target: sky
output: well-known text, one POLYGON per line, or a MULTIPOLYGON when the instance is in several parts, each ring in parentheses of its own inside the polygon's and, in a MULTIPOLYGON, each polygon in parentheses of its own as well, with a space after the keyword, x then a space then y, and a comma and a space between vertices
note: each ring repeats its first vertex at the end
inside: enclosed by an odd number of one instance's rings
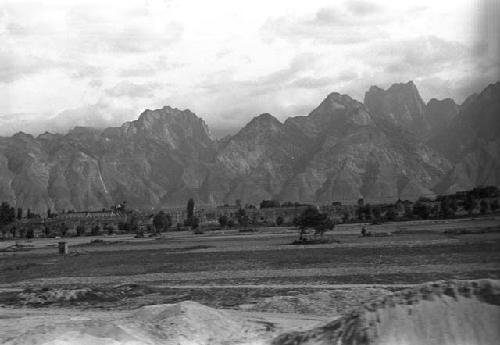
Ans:
POLYGON ((181 109, 189 109, 205 120, 216 137, 231 133, 259 114, 267 111, 281 120, 291 116, 308 115, 330 92, 341 92, 362 101, 366 90, 373 84, 385 88, 393 83, 414 81, 424 100, 451 97, 460 103, 469 95, 500 79, 500 0, 409 1, 333 0, 283 1, 261 0, 244 1, 144 0, 123 1, 95 0, 46 0, 42 1, 0 0, 0 135, 7 136, 19 131, 36 134, 46 131, 62 133, 75 126, 114 127, 137 118, 144 109, 155 109, 167 105, 181 109))

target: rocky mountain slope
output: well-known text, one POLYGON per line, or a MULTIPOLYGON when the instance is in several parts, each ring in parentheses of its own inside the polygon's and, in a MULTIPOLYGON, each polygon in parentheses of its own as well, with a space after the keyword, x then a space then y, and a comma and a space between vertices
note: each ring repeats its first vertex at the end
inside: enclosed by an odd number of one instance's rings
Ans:
POLYGON ((480 94, 469 97, 460 108, 459 112, 448 125, 436 133, 430 140, 430 145, 434 147, 449 158, 453 166, 439 187, 442 191, 451 192, 472 188, 479 185, 500 185, 500 82, 488 86, 480 94))
POLYGON ((281 122, 270 114, 263 114, 253 119, 235 135, 219 142, 214 140, 204 122, 189 110, 180 110, 168 107, 144 111, 136 121, 127 122, 120 127, 102 129, 76 128, 65 135, 45 133, 37 137, 22 133, 6 138, 0 138, 0 199, 16 206, 44 213, 48 209, 100 209, 125 200, 134 208, 149 209, 170 206, 183 206, 188 198, 194 197, 198 205, 230 203, 240 200, 244 203, 258 203, 263 199, 323 203, 335 201, 353 202, 362 197, 371 202, 393 201, 399 198, 414 199, 420 196, 467 188, 480 184, 500 185, 499 166, 499 83, 492 85, 460 106, 449 100, 423 102, 415 85, 410 83, 396 84, 385 90, 373 87, 366 93, 364 104, 346 95, 332 93, 307 116, 293 117, 281 122))
POLYGON ((394 84, 386 90, 373 86, 365 93, 364 103, 374 117, 378 119, 393 123, 394 125, 410 132, 421 138, 427 136, 431 128, 431 123, 429 123, 429 117, 428 110, 419 93, 414 83, 411 81, 407 83, 394 84))

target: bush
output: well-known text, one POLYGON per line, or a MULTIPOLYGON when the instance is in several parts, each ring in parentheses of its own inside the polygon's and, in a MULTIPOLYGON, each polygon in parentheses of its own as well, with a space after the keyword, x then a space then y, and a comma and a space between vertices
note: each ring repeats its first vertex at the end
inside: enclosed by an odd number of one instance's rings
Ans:
POLYGON ((84 236, 85 234, 85 227, 81 225, 78 225, 76 228, 76 235, 79 236, 84 236))
POLYGON ((219 217, 218 221, 221 227, 223 227, 223 228, 227 226, 229 220, 227 216, 223 215, 219 217))
POLYGON ((282 216, 278 216, 276 219, 276 225, 279 226, 283 224, 284 222, 284 218, 282 216))
POLYGON ((301 239, 295 240, 290 244, 295 245, 313 245, 322 244, 337 243, 341 243, 340 241, 333 239, 320 239, 303 238, 301 239))
POLYGON ((92 227, 91 231, 91 235, 94 236, 96 236, 100 234, 100 229, 99 225, 94 225, 96 226, 92 227))
POLYGON ((34 230, 32 229, 28 229, 26 234, 26 238, 29 239, 35 238, 34 237, 34 230))
POLYGON ((104 227, 104 230, 107 230, 105 231, 109 234, 107 235, 112 235, 114 232, 114 227, 109 225, 108 225, 104 227))
POLYGON ((199 219, 196 217, 192 217, 190 226, 194 229, 198 229, 199 225, 199 219))

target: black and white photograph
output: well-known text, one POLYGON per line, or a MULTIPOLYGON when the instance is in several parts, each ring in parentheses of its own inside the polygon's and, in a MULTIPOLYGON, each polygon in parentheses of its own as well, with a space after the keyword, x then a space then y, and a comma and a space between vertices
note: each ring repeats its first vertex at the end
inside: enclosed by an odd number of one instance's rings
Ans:
POLYGON ((500 0, 251 0, 0 0, 0 345, 496 345, 500 343, 500 0))

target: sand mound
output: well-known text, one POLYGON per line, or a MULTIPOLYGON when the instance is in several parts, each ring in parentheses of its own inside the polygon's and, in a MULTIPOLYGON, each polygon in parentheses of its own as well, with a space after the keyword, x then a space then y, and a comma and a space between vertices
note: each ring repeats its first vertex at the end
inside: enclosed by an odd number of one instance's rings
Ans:
POLYGON ((352 288, 318 291, 307 294, 299 294, 292 296, 276 296, 265 298, 253 304, 239 306, 242 310, 253 311, 279 313, 290 313, 305 314, 327 316, 331 319, 346 313, 350 310, 358 307, 375 298, 392 294, 393 292, 387 289, 382 288, 362 287, 352 287, 352 288))
MULTIPOLYGON (((270 311, 290 311, 305 314, 315 312, 326 314, 330 308, 329 318, 336 317, 342 305, 348 309, 360 299, 369 301, 362 306, 347 313, 333 321, 318 327, 317 321, 305 327, 300 323, 292 327, 275 327, 279 323, 240 312, 214 309, 194 302, 146 306, 131 312, 123 311, 115 314, 111 311, 93 312, 81 311, 77 318, 64 316, 64 309, 55 312, 57 317, 34 328, 32 323, 17 327, 20 331, 0 339, 5 345, 58 345, 62 344, 83 345, 148 345, 165 344, 188 345, 271 344, 277 345, 308 344, 366 345, 370 344, 439 345, 455 344, 472 345, 498 344, 500 339, 500 281, 480 280, 476 281, 458 281, 430 283, 392 293, 385 291, 367 290, 363 295, 356 291, 318 292, 308 298, 304 295, 291 296, 297 299, 284 304, 282 300, 270 299, 258 307, 270 311), (309 329, 310 330, 290 332, 271 338, 285 330, 309 329)), ((47 299, 76 298, 71 294, 50 292, 42 297, 47 299)), ((74 294, 89 294, 87 290, 77 290, 74 294)), ((17 323, 23 322, 8 317, 4 320, 17 323)), ((299 314, 281 314, 290 317, 299 314)))
POLYGON ((165 305, 157 305, 144 307, 131 316, 130 320, 141 320, 141 330, 145 331, 147 335, 159 343, 163 344, 166 339, 173 340, 175 344, 208 344, 235 343, 248 338, 252 338, 263 330, 264 327, 249 323, 244 320, 226 312, 208 307, 195 302, 182 302, 177 304, 165 305))
POLYGON ((264 326, 248 322, 224 311, 213 309, 194 302, 183 302, 177 304, 148 306, 141 308, 130 315, 112 322, 107 322, 100 320, 88 320, 67 322, 35 328, 15 338, 7 341, 5 345, 23 345, 27 344, 38 345, 58 345, 62 344, 93 345, 107 344, 112 345, 145 345, 168 344, 184 345, 207 344, 230 344, 253 343, 264 330, 264 326))
POLYGON ((283 334, 273 341, 273 345, 304 344, 347 344, 351 345, 378 344, 432 345, 461 344, 465 345, 498 344, 500 340, 500 281, 481 280, 473 281, 439 282, 426 284, 377 299, 365 305, 360 309, 323 326, 308 331, 283 334))
POLYGON ((112 288, 106 287, 95 287, 97 286, 79 288, 47 287, 26 288, 22 292, 8 295, 4 298, 0 297, 0 303, 7 305, 40 306, 61 306, 66 307, 76 305, 97 305, 101 306, 107 302, 120 302, 124 299, 137 297, 146 295, 154 292, 148 287, 143 285, 133 284, 114 285, 112 288))

